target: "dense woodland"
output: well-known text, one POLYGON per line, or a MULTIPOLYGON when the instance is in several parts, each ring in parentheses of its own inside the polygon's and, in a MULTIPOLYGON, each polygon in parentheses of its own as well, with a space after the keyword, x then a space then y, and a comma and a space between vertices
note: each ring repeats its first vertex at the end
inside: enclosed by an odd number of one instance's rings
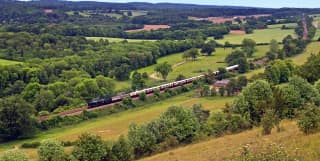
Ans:
MULTIPOLYGON (((305 15, 320 13, 318 9, 261 9, 246 7, 229 7, 136 3, 120 4, 114 3, 49 1, 25 2, 4 1, 0 3, 0 58, 19 62, 14 65, 0 65, 0 142, 29 138, 44 130, 68 126, 104 115, 108 115, 146 104, 166 99, 191 90, 199 93, 199 97, 228 96, 238 95, 233 104, 227 104, 222 112, 211 113, 198 104, 188 107, 171 107, 158 118, 141 125, 132 124, 126 137, 122 136, 116 141, 104 141, 98 136, 83 133, 76 142, 60 142, 52 140, 22 144, 26 148, 38 148, 39 159, 44 161, 48 160, 59 161, 65 160, 92 161, 128 161, 152 155, 175 147, 192 143, 208 137, 220 137, 226 134, 231 134, 261 126, 263 135, 268 135, 274 127, 280 130, 279 125, 283 119, 296 119, 300 130, 307 135, 316 132, 320 129, 319 109, 320 103, 320 54, 312 54, 305 64, 298 66, 285 59, 302 53, 315 35, 316 29, 312 24, 313 19, 305 15), (194 82, 188 86, 183 86, 173 90, 155 91, 151 98, 142 93, 136 101, 129 98, 101 113, 84 111, 81 115, 61 117, 57 115, 41 121, 40 116, 50 116, 68 110, 84 106, 91 100, 113 96, 122 93, 147 87, 148 74, 135 71, 141 68, 156 64, 158 59, 168 55, 182 52, 185 60, 195 61, 200 53, 206 56, 213 56, 216 48, 238 48, 224 58, 226 65, 239 65, 238 73, 231 73, 220 67, 218 76, 214 75, 211 70, 205 72, 205 78, 194 82), (251 35, 256 29, 264 29, 273 24, 297 23, 295 30, 297 38, 289 35, 280 42, 273 40, 269 43, 270 49, 265 55, 267 62, 261 65, 255 65, 254 55, 259 44, 251 39, 243 39, 241 46, 228 43, 220 44, 213 40, 206 41, 209 36, 220 40, 232 30, 242 30, 251 35), (188 19, 189 16, 200 17, 250 15, 256 14, 271 14, 271 16, 258 18, 249 17, 236 23, 227 22, 220 24, 213 24, 207 21, 197 21, 188 19), (148 24, 164 24, 172 26, 168 29, 134 32, 126 32, 126 30, 139 29, 148 24), (225 87, 220 88, 218 93, 208 87, 216 81, 229 78, 231 82, 225 87), (265 65, 264 72, 254 76, 249 80, 241 74, 265 65), (90 40, 85 37, 104 37, 125 38, 119 42, 110 42, 106 39, 90 40), (116 84, 121 81, 131 81, 131 89, 116 89, 116 84), (71 154, 64 154, 64 146, 75 146, 71 154), (156 41, 145 41, 129 42, 124 39, 151 39, 156 41), (308 38, 304 41, 304 17, 308 31, 308 38), (146 14, 134 16, 132 12, 142 9, 146 14)), ((165 62, 156 66, 155 70, 166 80, 173 67, 165 62)), ((4 154, 0 160, 7 161, 17 158, 22 161, 28 160, 23 153, 13 151, 4 154)), ((247 153, 238 160, 260 160, 259 156, 247 153)), ((181 73, 175 80, 181 80, 186 77, 181 73)))

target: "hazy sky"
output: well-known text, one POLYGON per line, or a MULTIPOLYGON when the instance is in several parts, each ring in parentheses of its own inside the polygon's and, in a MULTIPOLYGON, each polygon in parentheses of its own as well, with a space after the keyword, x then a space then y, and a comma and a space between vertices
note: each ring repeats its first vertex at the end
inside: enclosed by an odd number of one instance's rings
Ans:
POLYGON ((268 7, 277 8, 286 7, 307 8, 320 8, 320 0, 174 0, 176 1, 168 0, 90 0, 93 1, 116 2, 144 2, 157 3, 161 2, 180 3, 189 3, 196 4, 217 5, 226 5, 243 6, 264 7, 268 7))

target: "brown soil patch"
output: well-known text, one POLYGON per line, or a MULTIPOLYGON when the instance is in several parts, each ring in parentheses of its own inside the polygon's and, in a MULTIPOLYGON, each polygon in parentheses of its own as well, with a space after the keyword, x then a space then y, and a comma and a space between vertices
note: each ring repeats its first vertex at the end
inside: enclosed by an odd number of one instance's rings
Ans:
POLYGON ((166 25, 144 25, 144 28, 140 29, 130 30, 125 31, 128 32, 132 32, 147 31, 156 30, 163 29, 167 29, 171 27, 172 26, 166 25))
POLYGON ((258 15, 253 15, 243 16, 239 15, 241 16, 225 17, 216 17, 200 18, 191 18, 194 20, 204 20, 209 21, 213 23, 218 24, 224 23, 230 21, 228 22, 233 22, 238 18, 242 20, 243 20, 248 17, 252 17, 257 18, 271 16, 271 14, 256 14, 258 15))
POLYGON ((247 33, 245 31, 241 30, 230 30, 229 34, 238 35, 244 35, 247 33))
POLYGON ((317 21, 313 21, 313 23, 312 23, 315 28, 318 28, 319 26, 319 22, 317 21))
POLYGON ((53 10, 51 9, 44 9, 44 11, 43 9, 44 13, 48 14, 53 13, 53 10))

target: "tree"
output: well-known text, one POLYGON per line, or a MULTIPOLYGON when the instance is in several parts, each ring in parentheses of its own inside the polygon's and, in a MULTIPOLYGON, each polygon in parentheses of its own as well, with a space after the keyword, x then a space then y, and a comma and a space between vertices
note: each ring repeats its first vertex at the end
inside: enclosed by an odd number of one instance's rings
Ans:
POLYGON ((116 79, 121 81, 128 80, 130 78, 130 74, 131 70, 130 71, 130 66, 126 64, 121 64, 120 66, 115 68, 114 71, 114 75, 116 79))
POLYGON ((195 61, 199 54, 198 49, 194 48, 193 48, 189 50, 188 50, 183 54, 183 58, 187 58, 186 59, 190 57, 190 59, 191 57, 193 61, 195 61))
POLYGON ((299 129, 306 134, 309 134, 314 132, 318 130, 320 125, 320 111, 319 107, 317 107, 313 105, 308 105, 306 108, 306 109, 299 118, 298 125, 299 129))
POLYGON ((16 139, 18 138, 31 136, 35 133, 36 129, 35 125, 36 121, 34 117, 34 113, 35 111, 33 107, 28 103, 21 98, 17 96, 10 96, 12 97, 5 98, 0 100, 0 138, 9 139, 16 139))
POLYGON ((155 135, 154 135, 151 130, 150 132, 146 125, 136 126, 138 125, 133 124, 129 126, 128 138, 131 146, 132 145, 133 147, 135 156, 138 157, 145 155, 151 154, 153 152, 157 149, 157 139, 155 135))
POLYGON ((223 86, 219 87, 219 92, 220 96, 224 96, 225 94, 225 88, 226 87, 223 86))
POLYGON ((54 106, 55 96, 53 92, 49 90, 40 90, 39 94, 37 94, 35 101, 35 106, 38 112, 39 111, 53 111, 55 107, 54 106))
POLYGON ((254 40, 245 38, 242 42, 242 47, 243 51, 247 54, 248 57, 252 57, 255 51, 256 51, 255 46, 256 46, 256 42, 254 40))
POLYGON ((262 116, 266 110, 271 108, 269 105, 271 104, 273 96, 273 93, 270 84, 266 81, 262 80, 258 80, 254 82, 249 84, 248 86, 243 89, 243 95, 245 100, 248 104, 249 106, 247 107, 249 111, 250 119, 255 122, 259 123, 262 116))
POLYGON ((188 108, 176 107, 170 107, 167 111, 160 116, 160 120, 159 121, 160 123, 164 128, 161 129, 161 133, 166 137, 171 135, 172 136, 176 137, 179 142, 190 142, 200 129, 200 124, 195 116, 195 115, 192 110, 188 108))
POLYGON ((263 135, 267 135, 271 134, 271 131, 275 125, 275 112, 272 110, 267 110, 263 115, 261 121, 262 129, 262 133, 263 135))
POLYGON ((105 77, 101 75, 98 75, 96 78, 96 80, 97 84, 100 89, 101 93, 101 95, 106 96, 111 96, 115 88, 115 84, 114 80, 113 80, 110 78, 105 77))
POLYGON ((141 75, 141 74, 136 71, 135 71, 132 76, 132 80, 131 87, 133 90, 141 89, 145 86, 145 82, 141 75))
POLYGON ((178 81, 186 79, 186 77, 184 75, 180 74, 179 74, 176 79, 176 81, 178 81))
POLYGON ((211 42, 207 43, 202 46, 201 53, 206 54, 209 56, 211 56, 214 51, 215 53, 215 49, 216 43, 214 42, 211 42))
POLYGON ((64 149, 63 145, 59 142, 55 140, 44 140, 43 142, 42 140, 40 147, 39 145, 38 151, 39 161, 62 161, 64 158, 64 149))
POLYGON ((303 97, 304 102, 317 103, 319 103, 319 99, 320 95, 317 89, 307 81, 306 80, 302 78, 297 76, 293 76, 289 81, 289 85, 292 85, 293 88, 300 93, 301 97, 302 99, 303 97))
POLYGON ((125 136, 120 136, 120 137, 117 142, 113 145, 111 155, 112 156, 110 160, 111 161, 132 161, 134 158, 134 154, 132 146, 129 143, 124 137, 125 136))
POLYGON ((0 156, 0 161, 28 161, 28 158, 26 154, 19 150, 12 150, 5 152, 2 156, 1 158, 0 156))
POLYGON ((316 54, 312 54, 308 59, 306 63, 301 66, 300 73, 299 73, 302 77, 306 79, 310 82, 312 83, 320 79, 320 65, 319 67, 320 61, 320 53, 316 54))
POLYGON ((168 75, 172 70, 172 68, 170 64, 167 63, 169 62, 165 62, 163 63, 162 63, 156 66, 155 71, 161 74, 162 77, 165 81, 168 75))
POLYGON ((105 146, 103 141, 102 141, 101 137, 94 135, 86 133, 81 135, 76 143, 75 147, 72 153, 75 158, 80 161, 99 161, 105 156, 106 152, 105 146))

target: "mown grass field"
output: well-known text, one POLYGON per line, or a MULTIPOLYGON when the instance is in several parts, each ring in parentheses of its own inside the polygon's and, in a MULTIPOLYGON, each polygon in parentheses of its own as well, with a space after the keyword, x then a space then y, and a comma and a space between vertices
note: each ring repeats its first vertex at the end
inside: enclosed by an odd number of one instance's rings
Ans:
POLYGON ((127 40, 129 42, 134 42, 149 41, 155 41, 157 40, 152 40, 136 39, 129 39, 119 38, 103 37, 85 37, 89 40, 99 41, 101 39, 106 39, 110 42, 116 42, 114 43, 125 41, 123 40, 127 40))
MULTIPOLYGON (((224 36, 224 38, 220 40, 216 40, 218 43, 223 44, 228 41, 229 42, 232 44, 241 44, 243 39, 245 38, 249 38, 254 40, 258 43, 268 43, 273 39, 278 40, 276 41, 281 42, 285 36, 286 37, 287 35, 291 35, 295 37, 295 34, 293 29, 283 30, 282 31, 280 27, 283 25, 270 25, 268 29, 254 30, 254 33, 250 34, 240 35, 235 35, 229 34, 224 36)), ((293 24, 284 24, 286 25, 293 26, 293 24)))
POLYGON ((0 59, 0 66, 3 65, 3 66, 10 65, 20 64, 23 62, 12 61, 10 60, 0 59))
MULTIPOLYGON (((160 102, 157 102, 133 109, 129 110, 119 113, 90 120, 81 123, 76 125, 62 128, 49 130, 41 133, 31 139, 0 144, 0 153, 13 148, 20 145, 25 142, 29 142, 40 141, 45 139, 49 139, 67 140, 71 141, 76 140, 79 135, 86 132, 93 133, 99 135, 106 140, 111 140, 117 138, 120 134, 127 134, 128 126, 133 123, 137 123, 140 124, 157 118, 160 114, 167 110, 168 107, 173 106, 191 106, 194 104, 201 104, 207 109, 211 111, 215 111, 219 110, 225 106, 225 103, 231 103, 234 98, 232 97, 213 97, 201 98, 195 97, 195 92, 189 92, 168 99, 160 102)), ((37 156, 36 149, 23 149, 29 154, 31 159, 36 159, 37 156)))
POLYGON ((261 136, 261 129, 257 128, 237 134, 232 135, 228 135, 218 138, 214 138, 204 141, 169 151, 146 158, 139 160, 142 161, 211 161, 215 160, 219 161, 224 160, 235 160, 236 157, 240 155, 242 151, 242 147, 247 146, 254 152, 258 152, 265 147, 271 144, 275 144, 282 145, 289 154, 294 155, 303 156, 302 160, 307 161, 314 161, 320 159, 320 152, 319 148, 320 142, 320 133, 315 134, 307 136, 300 132, 297 126, 295 121, 283 121, 281 124, 282 131, 278 133, 274 129, 271 135, 265 136, 261 136))
MULTIPOLYGON (((190 60, 186 60, 182 58, 183 53, 180 53, 174 54, 160 58, 157 62, 159 64, 164 62, 168 62, 173 67, 173 71, 168 75, 168 79, 171 80, 175 80, 175 79, 179 74, 183 74, 184 76, 189 77, 196 76, 206 72, 209 69, 216 71, 219 67, 225 67, 228 65, 224 63, 223 63, 226 56, 232 52, 233 50, 230 48, 222 49, 224 48, 217 48, 215 53, 211 56, 202 56, 198 57, 195 61, 190 60)), ((265 46, 257 46, 257 51, 254 55, 254 58, 258 58, 263 57, 268 50, 269 50, 269 46, 267 45, 263 45, 265 46)), ((142 73, 146 71, 149 75, 153 75, 156 64, 151 66, 150 66, 137 70, 142 73)))

